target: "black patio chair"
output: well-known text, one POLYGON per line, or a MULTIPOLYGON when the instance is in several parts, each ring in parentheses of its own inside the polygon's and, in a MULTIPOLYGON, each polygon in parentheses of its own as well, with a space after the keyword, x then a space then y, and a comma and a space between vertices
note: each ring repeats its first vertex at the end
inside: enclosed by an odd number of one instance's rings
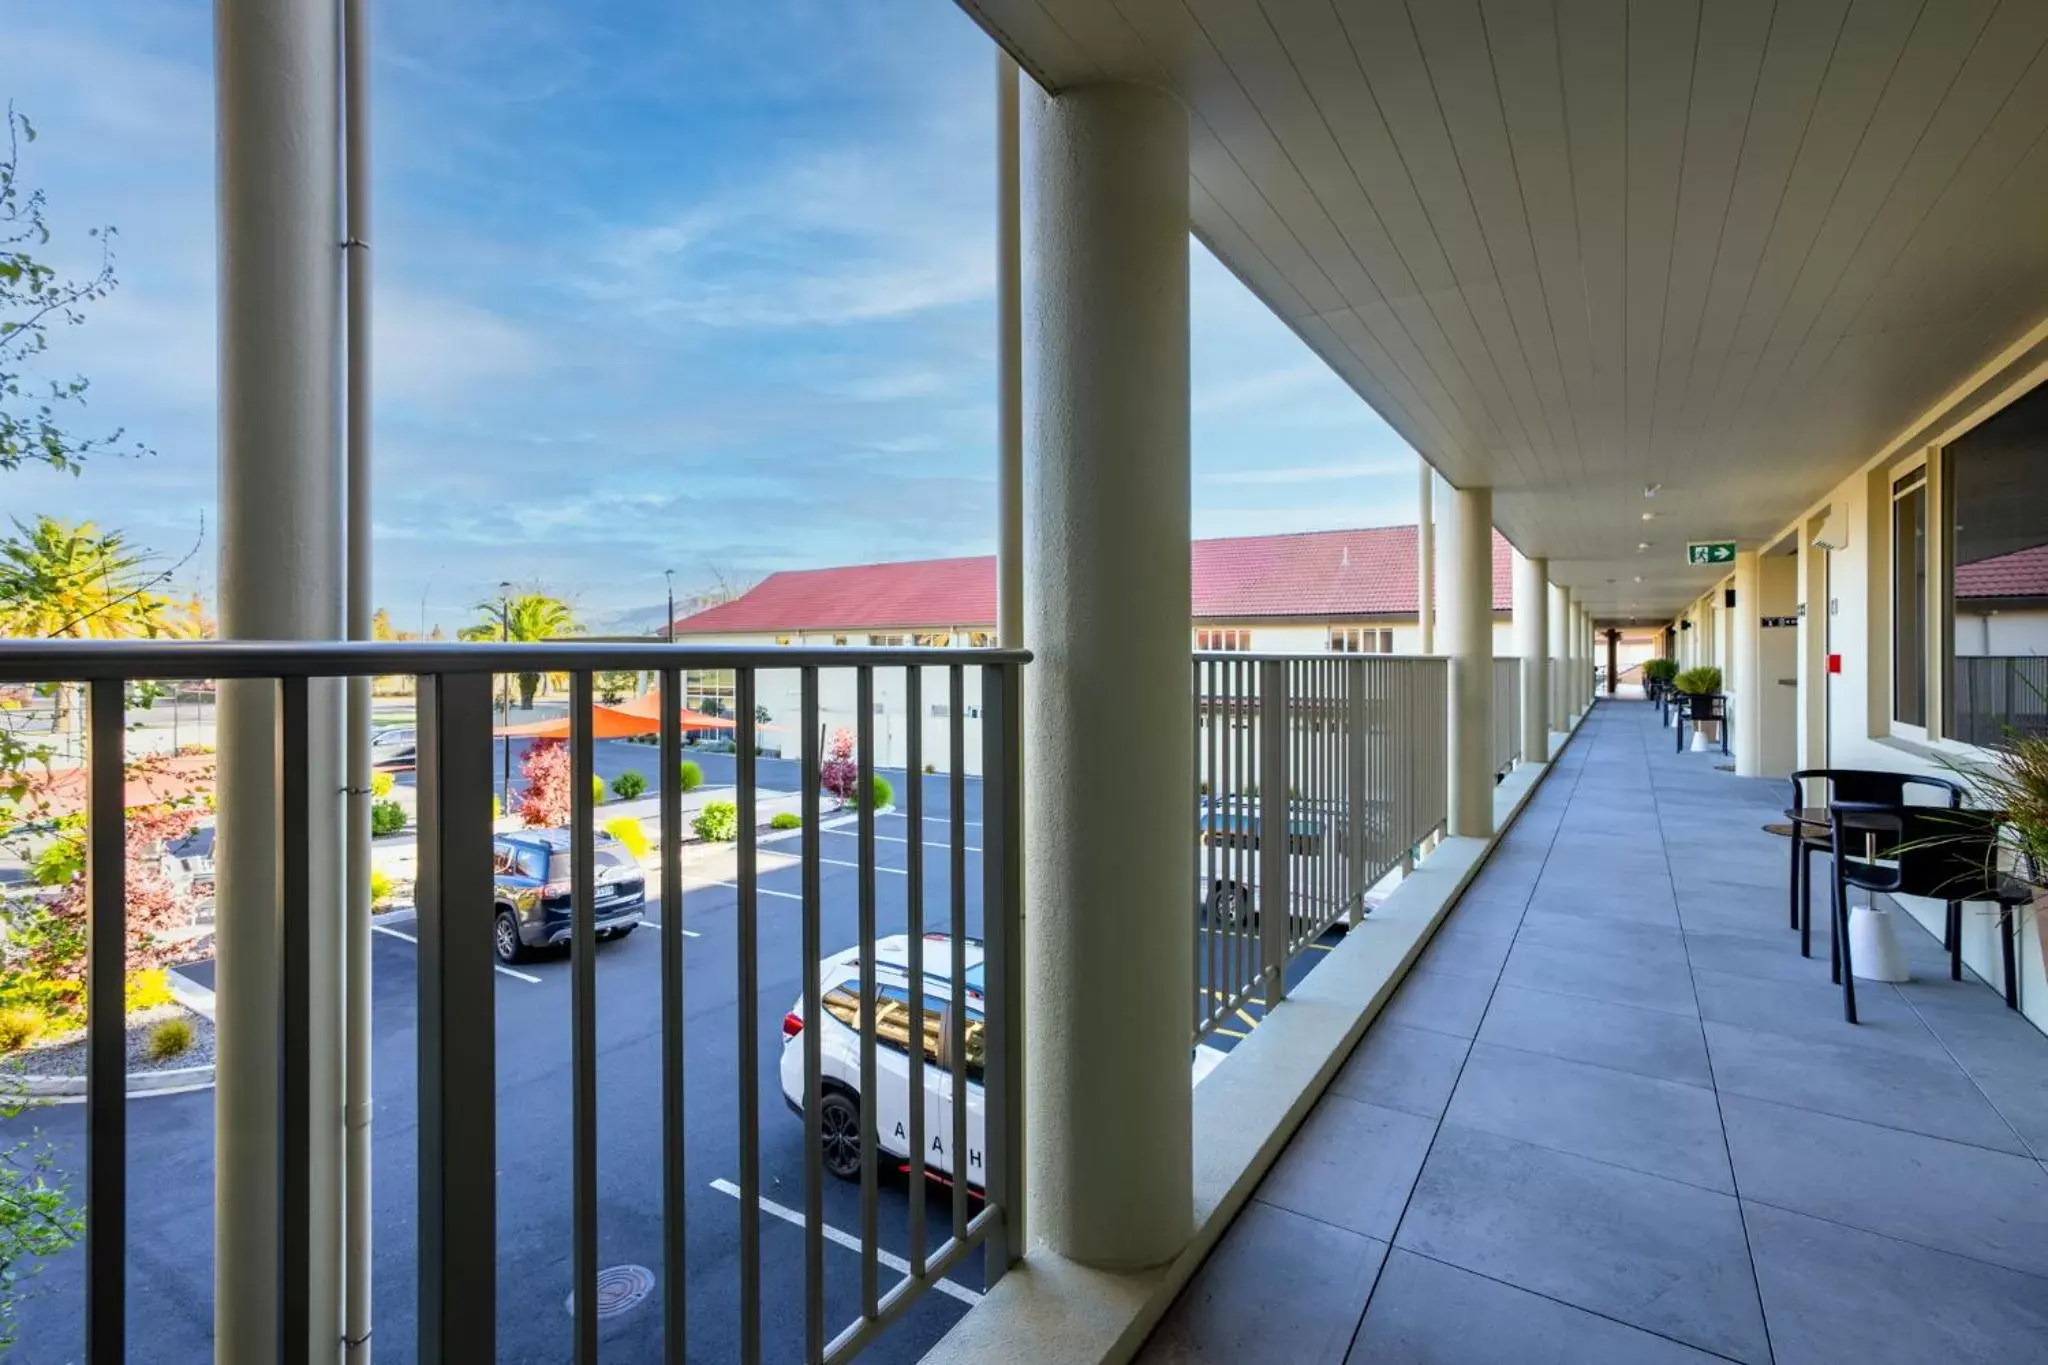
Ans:
POLYGON ((1799 931, 1801 957, 1811 957, 1811 855, 1829 852, 1833 844, 1828 807, 1837 800, 1896 806, 1906 805, 1909 787, 1941 793, 1943 808, 1960 808, 1965 793, 1959 783, 1939 777, 1895 771, 1821 768, 1796 771, 1790 775, 1792 801, 1785 811, 1793 829, 1791 860, 1789 927, 1799 931), (1805 782, 1824 782, 1827 788, 1818 806, 1807 805, 1805 782))
POLYGON ((1719 722, 1721 751, 1725 756, 1729 751, 1728 731, 1725 694, 1679 694, 1676 699, 1676 751, 1684 752, 1686 726, 1689 721, 1695 728, 1703 722, 1719 722))
POLYGON ((1921 896, 1946 902, 1945 942, 1949 949, 1952 980, 1961 980, 1961 913, 1965 902, 1989 902, 1999 906, 2005 1001, 2010 1009, 2019 1009, 2016 963, 2016 908, 2032 901, 2035 888, 2001 871, 2003 812, 1837 800, 1830 807, 1834 864, 1834 909, 1831 937, 1837 940, 1836 973, 1843 988, 1845 1020, 1856 1023, 1853 964, 1848 937, 1847 886, 1854 884, 1872 892, 1921 896))

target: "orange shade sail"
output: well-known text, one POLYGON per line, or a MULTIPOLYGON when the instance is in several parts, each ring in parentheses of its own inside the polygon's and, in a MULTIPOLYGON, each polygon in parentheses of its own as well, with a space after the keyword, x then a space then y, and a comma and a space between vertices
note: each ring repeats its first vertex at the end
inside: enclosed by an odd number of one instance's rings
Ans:
MULTIPOLYGON (((615 707, 598 704, 592 706, 593 739, 627 738, 659 732, 659 700, 651 695, 615 707)), ((498 727, 493 730, 494 736, 512 738, 568 738, 570 731, 570 717, 564 716, 498 727)), ((679 713, 683 730, 729 730, 735 727, 732 720, 684 710, 679 713)))

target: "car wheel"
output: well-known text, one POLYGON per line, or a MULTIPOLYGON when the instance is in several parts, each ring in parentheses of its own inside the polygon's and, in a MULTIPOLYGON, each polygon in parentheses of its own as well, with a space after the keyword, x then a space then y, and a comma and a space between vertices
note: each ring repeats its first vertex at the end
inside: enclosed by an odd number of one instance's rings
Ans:
POLYGON ((849 1181, 859 1179, 861 1171, 861 1132, 859 1106, 853 1097, 841 1091, 828 1091, 823 1096, 819 1106, 821 1157, 825 1169, 836 1178, 849 1181))
POLYGON ((527 957, 527 951, 521 940, 516 919, 511 911, 501 909, 496 914, 494 924, 494 949, 497 957, 503 962, 510 964, 522 961, 527 957))
POLYGON ((1211 890, 1208 909, 1210 924, 1233 928, 1256 927, 1257 917, 1248 888, 1234 881, 1218 882, 1211 890))

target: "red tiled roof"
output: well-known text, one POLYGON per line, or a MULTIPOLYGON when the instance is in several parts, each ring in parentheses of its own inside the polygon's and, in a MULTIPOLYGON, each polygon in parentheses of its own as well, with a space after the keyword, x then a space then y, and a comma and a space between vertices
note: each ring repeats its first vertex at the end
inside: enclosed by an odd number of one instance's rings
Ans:
MULTIPOLYGON (((1351 617, 1416 614, 1416 527, 1402 526, 1195 541, 1192 546, 1193 618, 1223 621, 1281 617, 1351 617)), ((990 625, 996 614, 994 557, 981 556, 778 572, 736 599, 680 619, 675 626, 678 634, 749 634, 762 632, 933 628, 990 625)), ((1492 548, 1493 609, 1507 611, 1511 602, 1509 545, 1496 531, 1492 548)))
POLYGON ((1955 596, 1960 599, 2048 597, 2048 544, 1955 566, 1955 596))

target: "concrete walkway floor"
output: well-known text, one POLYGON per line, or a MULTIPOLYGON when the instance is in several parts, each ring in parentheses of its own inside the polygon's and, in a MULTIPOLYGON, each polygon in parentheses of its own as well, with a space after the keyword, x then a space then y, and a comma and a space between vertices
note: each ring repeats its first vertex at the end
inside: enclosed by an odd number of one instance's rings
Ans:
POLYGON ((1975 977, 1951 983, 1939 944, 1900 916, 1915 979, 1903 986, 1858 983, 1862 1025, 1844 1023, 1821 932, 1809 961, 1786 926, 1787 845, 1759 829, 1786 805, 1786 784, 1734 778, 1720 754, 1676 754, 1648 704, 1603 700, 1219 1246, 1142 1350, 1140 1361, 1546 1364, 1702 1362, 2048 1362, 2048 1039, 1975 977))

